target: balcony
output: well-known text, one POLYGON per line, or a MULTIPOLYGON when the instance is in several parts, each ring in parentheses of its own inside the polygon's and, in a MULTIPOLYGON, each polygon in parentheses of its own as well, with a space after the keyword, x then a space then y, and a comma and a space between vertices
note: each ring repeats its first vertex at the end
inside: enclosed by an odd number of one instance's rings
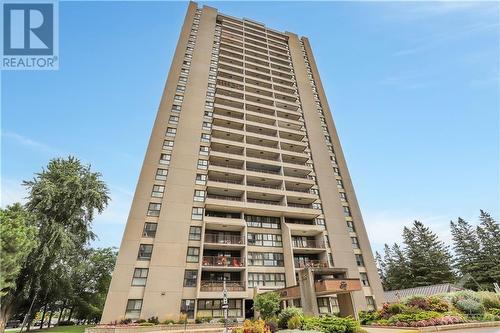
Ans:
POLYGON ((291 203, 290 202, 286 205, 290 207, 303 208, 312 209, 312 205, 311 204, 307 204, 291 203))
POLYGON ((224 256, 202 256, 202 268, 212 269, 210 268, 222 269, 220 268, 244 269, 245 265, 244 258, 240 257, 224 256))
POLYGON ((236 245, 245 245, 245 239, 239 234, 232 234, 210 233, 206 233, 204 239, 205 243, 215 244, 236 245))
MULTIPOLYGON (((223 282, 221 281, 202 280, 200 284, 200 291, 205 292, 211 292, 222 291, 223 289, 223 282)), ((226 281, 226 290, 230 292, 233 291, 245 291, 245 282, 243 281, 226 281)))
POLYGON ((304 261, 300 260, 294 260, 294 265, 296 269, 303 269, 308 267, 315 268, 328 268, 329 266, 328 262, 324 260, 308 260, 304 261))
POLYGON ((318 253, 324 251, 325 251, 326 247, 325 242, 321 240, 317 240, 313 238, 311 239, 302 239, 306 237, 292 237, 292 246, 294 250, 295 253, 318 253))
POLYGON ((221 200, 238 201, 242 201, 242 197, 234 196, 226 196, 224 195, 210 194, 211 193, 207 194, 207 198, 212 199, 221 200))

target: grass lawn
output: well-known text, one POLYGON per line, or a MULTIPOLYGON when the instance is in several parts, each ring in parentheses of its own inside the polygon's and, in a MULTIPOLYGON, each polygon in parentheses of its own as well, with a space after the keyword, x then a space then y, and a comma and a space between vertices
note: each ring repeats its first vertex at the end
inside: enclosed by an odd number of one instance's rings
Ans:
MULTIPOLYGON (((95 326, 93 325, 76 325, 72 326, 58 326, 49 328, 45 328, 41 330, 39 329, 33 329, 29 332, 42 333, 84 333, 85 329, 85 328, 95 326)), ((11 330, 6 330, 7 333, 18 333, 20 329, 13 329, 11 330)), ((22 333, 26 332, 25 328, 22 333)))

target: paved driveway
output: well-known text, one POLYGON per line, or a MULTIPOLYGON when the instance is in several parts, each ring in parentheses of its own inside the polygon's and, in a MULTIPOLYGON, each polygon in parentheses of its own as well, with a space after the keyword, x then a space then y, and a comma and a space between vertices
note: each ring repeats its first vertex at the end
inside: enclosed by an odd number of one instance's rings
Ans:
MULTIPOLYGON (((500 327, 491 327, 487 328, 470 328, 458 329, 454 330, 442 331, 444 333, 500 333, 500 327)), ((413 330, 407 330, 400 328, 389 329, 385 328, 362 327, 370 333, 414 333, 419 331, 413 330)))

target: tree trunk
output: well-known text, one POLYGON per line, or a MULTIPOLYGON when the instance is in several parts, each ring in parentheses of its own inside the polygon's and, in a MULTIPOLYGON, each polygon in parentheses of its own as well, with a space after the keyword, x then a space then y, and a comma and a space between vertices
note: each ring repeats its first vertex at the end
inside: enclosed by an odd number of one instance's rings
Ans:
POLYGON ((63 303, 63 305, 61 307, 57 323, 58 326, 60 322, 65 308, 66 303, 66 299, 63 303))
POLYGON ((6 323, 7 323, 11 316, 11 306, 5 302, 2 302, 0 310, 0 333, 3 333, 5 330, 6 323))
POLYGON ((48 323, 48 328, 50 328, 51 324, 51 322, 54 312, 53 310, 50 310, 49 318, 48 323))
POLYGON ((41 319, 41 323, 39 329, 43 329, 43 326, 46 313, 47 309, 47 303, 44 304, 46 305, 44 305, 41 319))
POLYGON ((74 309, 74 307, 73 305, 70 309, 70 310, 67 321, 70 321, 71 319, 72 314, 74 309))

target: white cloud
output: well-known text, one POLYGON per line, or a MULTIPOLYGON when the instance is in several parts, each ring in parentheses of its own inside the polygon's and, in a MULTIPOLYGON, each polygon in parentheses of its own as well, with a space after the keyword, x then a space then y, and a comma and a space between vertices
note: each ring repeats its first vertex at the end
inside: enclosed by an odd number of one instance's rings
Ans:
POLYGON ((1 185, 1 191, 0 206, 3 208, 16 202, 25 203, 27 194, 25 188, 21 185, 22 181, 20 180, 9 179, 2 176, 1 185))
POLYGON ((8 131, 2 131, 2 135, 5 139, 9 139, 15 142, 24 146, 29 147, 40 152, 53 154, 60 155, 64 155, 61 150, 50 146, 38 141, 29 138, 23 135, 14 132, 8 131))

